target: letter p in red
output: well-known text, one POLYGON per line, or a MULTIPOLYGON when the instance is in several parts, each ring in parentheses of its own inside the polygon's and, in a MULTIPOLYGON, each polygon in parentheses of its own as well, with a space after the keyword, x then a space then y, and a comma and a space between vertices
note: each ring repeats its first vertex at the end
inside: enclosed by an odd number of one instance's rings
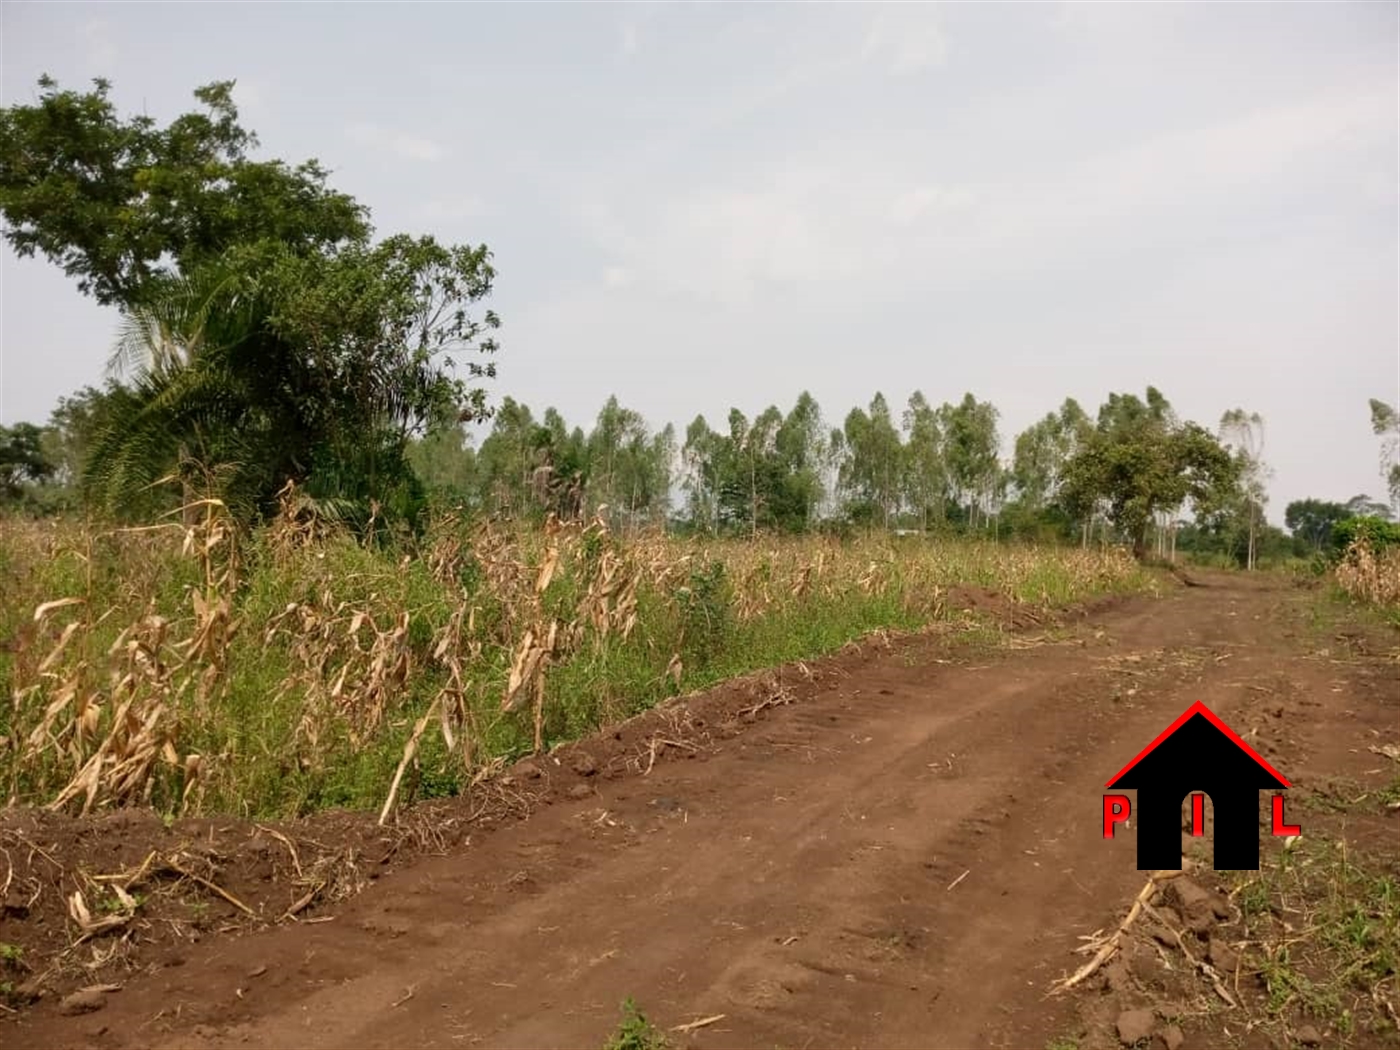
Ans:
POLYGON ((1118 823, 1127 821, 1130 815, 1130 799, 1124 795, 1115 794, 1103 796, 1103 838, 1110 839, 1114 837, 1114 826, 1118 823))

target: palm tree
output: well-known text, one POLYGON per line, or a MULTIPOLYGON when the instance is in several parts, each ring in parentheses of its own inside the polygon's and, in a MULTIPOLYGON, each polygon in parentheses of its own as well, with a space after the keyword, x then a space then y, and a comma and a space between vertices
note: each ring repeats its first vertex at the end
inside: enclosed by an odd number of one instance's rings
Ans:
POLYGON ((180 479, 183 507, 192 503, 194 476, 202 474, 205 485, 227 501, 246 503, 249 494, 246 473, 251 451, 238 430, 246 406, 239 396, 241 384, 233 366, 256 340, 262 312, 255 286, 245 278, 224 268, 202 269, 197 277, 175 277, 164 282, 141 305, 125 311, 107 373, 126 382, 113 389, 109 418, 95 436, 84 469, 85 488, 99 506, 112 513, 149 510, 163 501, 151 491, 168 479, 180 479))

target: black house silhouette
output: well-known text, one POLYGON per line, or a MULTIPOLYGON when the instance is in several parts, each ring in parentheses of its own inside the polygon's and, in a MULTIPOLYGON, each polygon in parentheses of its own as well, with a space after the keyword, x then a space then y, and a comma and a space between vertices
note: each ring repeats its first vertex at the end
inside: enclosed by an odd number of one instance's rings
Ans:
POLYGON ((1105 786, 1137 789, 1137 854, 1139 870, 1174 869, 1181 867, 1181 806, 1188 792, 1202 791, 1212 799, 1214 815, 1214 868, 1252 871, 1259 868, 1259 790, 1288 787, 1290 783, 1199 701, 1190 707, 1105 786))

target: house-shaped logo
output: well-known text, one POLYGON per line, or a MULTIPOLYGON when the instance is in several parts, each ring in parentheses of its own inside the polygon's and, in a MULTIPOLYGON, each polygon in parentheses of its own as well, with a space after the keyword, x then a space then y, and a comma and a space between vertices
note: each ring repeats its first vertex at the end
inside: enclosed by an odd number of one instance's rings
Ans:
MULTIPOLYGON (((1210 710, 1197 701, 1106 784, 1106 788, 1137 789, 1137 857, 1139 870, 1169 870, 1181 867, 1182 801, 1192 793, 1192 835, 1204 834, 1204 795, 1212 799, 1214 819, 1214 865, 1216 869, 1251 870, 1259 869, 1259 790, 1289 788, 1289 782, 1210 710)), ((1127 795, 1111 794, 1103 796, 1104 838, 1112 838, 1115 825, 1128 820, 1131 810, 1127 795)), ((1273 795, 1273 835, 1299 835, 1301 828, 1284 824, 1283 795, 1273 795)))

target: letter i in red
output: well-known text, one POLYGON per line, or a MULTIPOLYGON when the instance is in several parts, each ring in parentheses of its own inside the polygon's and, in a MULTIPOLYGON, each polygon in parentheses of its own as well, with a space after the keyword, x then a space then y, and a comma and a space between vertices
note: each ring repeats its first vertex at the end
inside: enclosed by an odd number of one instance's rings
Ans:
POLYGON ((1204 794, 1192 794, 1192 826, 1191 833, 1195 838, 1204 835, 1204 794))

